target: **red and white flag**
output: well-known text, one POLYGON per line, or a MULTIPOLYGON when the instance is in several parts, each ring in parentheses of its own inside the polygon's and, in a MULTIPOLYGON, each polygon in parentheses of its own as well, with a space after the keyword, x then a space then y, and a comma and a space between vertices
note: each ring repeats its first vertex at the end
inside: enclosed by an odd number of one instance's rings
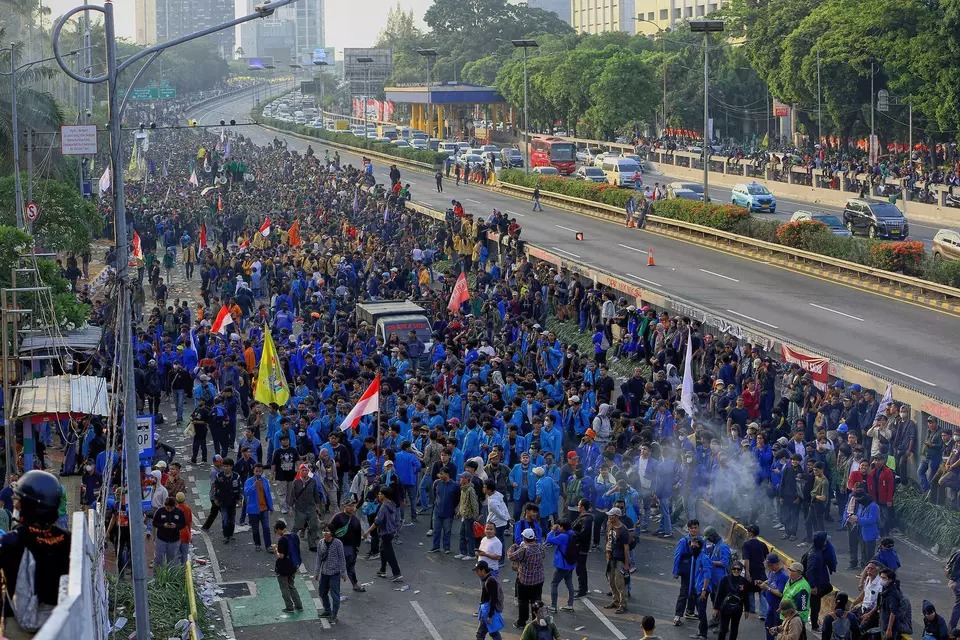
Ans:
POLYGON ((268 217, 259 229, 259 233, 265 238, 270 235, 271 227, 271 219, 268 217))
POLYGON ((457 312, 460 308, 462 304, 470 299, 470 294, 467 279, 465 273, 461 272, 452 291, 450 300, 448 304, 448 309, 452 312, 457 312))
POLYGON ((358 402, 347 415, 339 426, 339 430, 342 431, 355 428, 362 416, 371 414, 379 411, 379 401, 380 375, 378 374, 362 395, 358 402))
POLYGON ((250 244, 250 239, 246 239, 238 245, 238 254, 241 254, 245 252, 248 248, 250 244))
POLYGON ((140 260, 144 260, 140 236, 135 230, 133 233, 132 250, 132 254, 133 258, 140 260))
POLYGON ((223 305, 220 310, 211 328, 211 332, 227 335, 229 329, 233 324, 233 318, 225 304, 223 305))
POLYGON ((200 228, 199 237, 199 251, 201 252, 207 248, 207 236, 205 224, 202 224, 200 228))

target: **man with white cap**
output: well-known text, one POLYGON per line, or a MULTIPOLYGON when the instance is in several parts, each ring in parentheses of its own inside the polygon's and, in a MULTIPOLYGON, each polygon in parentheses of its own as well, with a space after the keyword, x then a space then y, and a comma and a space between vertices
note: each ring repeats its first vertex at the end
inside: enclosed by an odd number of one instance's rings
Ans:
POLYGON ((607 609, 615 609, 617 614, 622 614, 627 611, 626 606, 627 591, 625 581, 628 570, 626 563, 630 553, 629 544, 629 530, 622 524, 621 519, 623 513, 620 508, 615 507, 607 511, 608 521, 605 552, 607 562, 606 573, 610 586, 613 598, 611 602, 603 607, 607 609))
POLYGON ((538 541, 535 532, 529 528, 523 530, 521 536, 523 542, 515 542, 508 551, 508 557, 517 567, 517 576, 515 584, 515 595, 519 602, 518 620, 513 625, 519 629, 523 629, 529 617, 529 610, 531 603, 541 600, 544 577, 544 552, 543 547, 538 541))

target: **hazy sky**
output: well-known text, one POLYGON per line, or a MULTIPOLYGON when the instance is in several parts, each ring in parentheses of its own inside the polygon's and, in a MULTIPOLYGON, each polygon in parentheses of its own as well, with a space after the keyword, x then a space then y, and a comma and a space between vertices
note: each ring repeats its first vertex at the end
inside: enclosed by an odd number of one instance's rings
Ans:
MULTIPOLYGON (((345 47, 360 47, 371 46, 377 34, 385 22, 387 11, 396 4, 396 0, 366 0, 361 3, 344 0, 326 0, 326 46, 332 46, 339 50, 345 47)), ((134 0, 116 0, 115 11, 118 35, 132 39, 134 35, 134 0)), ((61 15, 73 7, 84 4, 78 0, 53 0, 43 3, 52 7, 53 17, 61 15)), ((401 5, 406 9, 412 9, 419 20, 422 16, 433 0, 401 0, 401 5)), ((245 0, 235 0, 237 16, 244 14, 246 5, 245 0)), ((98 4, 97 0, 93 0, 90 4, 98 4)))

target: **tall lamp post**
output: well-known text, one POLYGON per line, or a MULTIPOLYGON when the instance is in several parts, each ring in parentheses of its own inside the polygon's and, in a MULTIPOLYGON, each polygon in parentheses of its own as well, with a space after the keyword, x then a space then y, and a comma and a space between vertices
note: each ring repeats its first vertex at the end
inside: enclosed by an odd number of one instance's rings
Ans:
POLYGON ((367 139, 367 102, 369 95, 369 86, 370 66, 374 61, 373 57, 366 56, 357 57, 357 62, 363 65, 365 74, 364 93, 362 104, 362 110, 364 130, 364 138, 367 139))
POLYGON ((253 13, 145 49, 118 64, 113 1, 106 0, 103 6, 88 4, 73 8, 57 20, 52 36, 54 56, 61 69, 72 79, 85 84, 107 83, 110 148, 117 272, 117 282, 120 288, 117 313, 120 362, 124 411, 123 423, 124 449, 130 528, 133 584, 137 640, 150 639, 149 608, 147 594, 147 567, 144 543, 145 535, 142 502, 139 498, 140 476, 139 450, 136 423, 136 395, 134 386, 131 382, 133 370, 131 292, 129 285, 129 258, 130 240, 127 227, 124 192, 124 165, 121 158, 122 112, 126 102, 121 103, 118 82, 119 74, 140 60, 150 56, 138 75, 163 51, 168 48, 254 20, 272 15, 277 8, 290 4, 293 0, 278 0, 273 3, 255 6, 253 13), (106 73, 98 76, 81 75, 73 71, 61 52, 60 37, 63 28, 74 15, 90 11, 101 12, 104 18, 106 57, 106 73))
POLYGON ((528 85, 527 62, 527 50, 530 48, 538 48, 539 44, 535 40, 529 39, 524 40, 512 40, 511 42, 515 47, 522 48, 523 52, 523 74, 524 96, 524 107, 523 105, 524 118, 523 129, 526 158, 524 164, 525 172, 529 173, 530 160, 529 147, 528 108, 528 85))
POLYGON ((319 73, 316 77, 316 84, 319 84, 319 97, 318 112, 321 114, 320 117, 324 122, 324 129, 326 118, 323 110, 324 92, 324 68, 330 64, 324 59, 320 59, 314 58, 312 64, 318 68, 319 73))
POLYGON ((709 202, 709 161, 710 157, 709 134, 709 34, 723 32, 725 24, 723 20, 699 20, 688 22, 692 32, 703 33, 704 37, 703 51, 704 55, 704 105, 703 128, 703 165, 704 187, 704 203, 709 202))
POLYGON ((666 34, 669 30, 661 27, 655 22, 638 17, 635 17, 635 21, 649 24, 656 28, 660 36, 661 46, 661 52, 663 60, 662 67, 662 81, 663 85, 662 94, 662 124, 661 135, 664 135, 667 127, 667 64, 665 54, 666 34))
MULTIPOLYGON (((431 93, 432 73, 438 54, 437 50, 432 48, 422 48, 415 51, 426 59, 427 69, 426 91, 427 95, 427 107, 428 121, 430 121, 429 132, 432 132, 433 126, 432 117, 430 117, 431 111, 431 93)), ((440 136, 438 131, 438 138, 440 136)))

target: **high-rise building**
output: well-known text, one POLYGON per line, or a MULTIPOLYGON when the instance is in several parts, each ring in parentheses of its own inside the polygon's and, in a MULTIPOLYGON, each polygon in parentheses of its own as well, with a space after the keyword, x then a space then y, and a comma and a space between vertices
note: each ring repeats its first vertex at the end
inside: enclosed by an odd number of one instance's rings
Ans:
POLYGON ((569 24, 571 21, 571 0, 528 0, 527 5, 531 8, 537 8, 556 13, 560 18, 569 24))
MULTIPOLYGON (((324 0, 298 0, 298 2, 278 9, 273 15, 263 19, 249 22, 241 26, 241 46, 244 59, 273 57, 276 65, 283 68, 292 63, 309 64, 314 50, 325 48, 324 25, 324 0)), ((254 7, 259 1, 247 0, 247 12, 252 12, 254 7)))
POLYGON ((373 97, 382 94, 387 79, 392 73, 393 54, 392 49, 384 48, 343 48, 344 81, 348 84, 348 92, 351 98, 366 95, 373 97), (357 58, 372 58, 374 62, 366 63, 360 63, 357 58))
POLYGON ((656 33, 658 29, 648 22, 653 22, 661 29, 666 29, 681 21, 701 18, 727 5, 726 0, 571 0, 571 26, 579 33, 597 34, 612 31, 620 31, 631 34, 641 33, 648 34, 656 33), (638 17, 645 21, 634 20, 638 17))
MULTIPOLYGON (((145 14, 152 3, 155 10, 155 41, 162 42, 189 34, 208 27, 232 20, 235 16, 233 0, 142 0, 145 14)), ((227 29, 210 35, 208 38, 215 40, 219 56, 226 59, 232 58, 235 48, 236 40, 234 29, 227 29)), ((148 31, 145 25, 144 33, 148 37, 148 31)), ((150 24, 145 20, 144 25, 150 24)), ((140 7, 140 0, 136 6, 140 7)), ((138 30, 140 22, 138 17, 138 30)))
POLYGON ((157 43, 156 8, 156 4, 155 0, 136 0, 135 5, 135 42, 140 45, 151 45, 157 43))

